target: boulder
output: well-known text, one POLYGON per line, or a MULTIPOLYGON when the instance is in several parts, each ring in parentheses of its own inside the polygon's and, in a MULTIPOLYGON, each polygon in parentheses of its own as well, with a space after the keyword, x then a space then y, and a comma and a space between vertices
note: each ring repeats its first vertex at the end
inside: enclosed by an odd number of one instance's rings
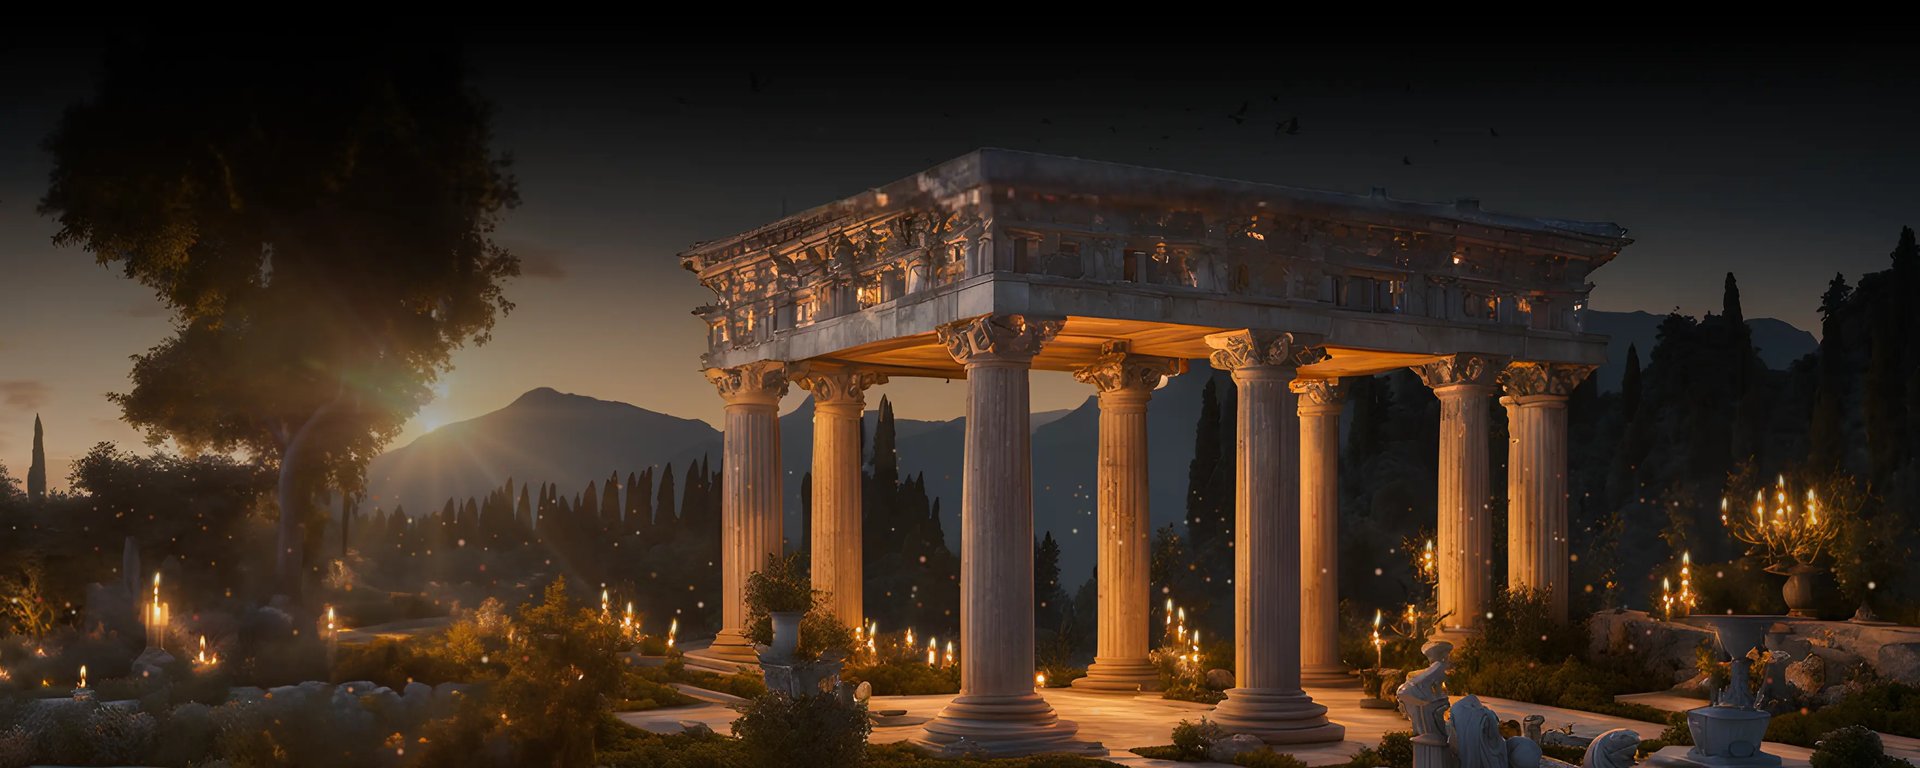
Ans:
POLYGON ((1205 680, 1207 687, 1216 690, 1227 690, 1233 688, 1235 684, 1235 677, 1233 672, 1223 669, 1216 668, 1206 671, 1205 680))
POLYGON ((1875 667, 1881 677, 1888 680, 1909 685, 1920 685, 1920 643, 1909 642, 1884 645, 1878 651, 1875 667))
POLYGON ((1787 683, 1796 691, 1803 695, 1814 696, 1827 686, 1827 669, 1825 659, 1817 654, 1810 653, 1803 658, 1786 666, 1785 675, 1787 683))
POLYGON ((1213 761, 1232 764, 1239 755, 1264 748, 1266 743, 1258 737, 1248 734, 1234 734, 1212 741, 1208 746, 1208 758, 1213 761))

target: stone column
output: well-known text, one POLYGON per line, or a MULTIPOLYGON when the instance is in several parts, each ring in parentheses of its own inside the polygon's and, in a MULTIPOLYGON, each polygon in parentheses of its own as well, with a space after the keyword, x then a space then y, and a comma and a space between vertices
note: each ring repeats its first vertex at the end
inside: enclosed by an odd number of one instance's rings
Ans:
POLYGON ((758 665, 757 654, 744 635, 745 621, 744 585, 749 574, 764 567, 768 556, 782 554, 782 488, 778 404, 789 388, 785 363, 762 361, 734 368, 709 369, 705 372, 726 402, 723 438, 722 531, 722 628, 710 648, 690 655, 701 666, 723 669, 758 665))
POLYGON ((1076 725, 1058 720, 1051 706, 1035 690, 1033 560, 1034 547, 1031 487, 1029 371, 1032 358, 1060 329, 1063 321, 1011 315, 989 315, 942 325, 937 334, 954 359, 966 367, 968 399, 962 491, 961 638, 961 691, 913 741, 940 752, 953 753, 976 749, 998 756, 1083 749, 1088 745, 1074 740, 1076 725))
POLYGON ((1301 688, 1300 625, 1301 553, 1299 507, 1299 437, 1294 394, 1288 389, 1298 367, 1326 358, 1324 350, 1308 347, 1292 334, 1245 330, 1208 335, 1206 341, 1214 350, 1209 361, 1215 368, 1231 371, 1238 391, 1236 450, 1235 591, 1236 686, 1216 708, 1213 719, 1230 732, 1253 734, 1274 745, 1341 741, 1345 727, 1328 722, 1325 707, 1314 702, 1301 688))
POLYGON ((1499 376, 1509 421, 1508 510, 1508 587, 1546 592, 1554 620, 1567 620, 1568 589, 1567 451, 1566 400, 1573 390, 1595 367, 1587 365, 1528 362, 1513 362, 1499 376))
POLYGON ((862 539, 862 424, 865 389, 887 381, 884 375, 854 368, 808 365, 797 374, 794 381, 813 394, 813 455, 811 502, 811 578, 814 589, 827 592, 832 615, 849 628, 864 626, 862 539))
POLYGON ((1149 571, 1150 549, 1147 406, 1162 377, 1185 371, 1185 360, 1128 354, 1125 341, 1108 341, 1096 362, 1075 372, 1076 379, 1096 386, 1100 411, 1097 487, 1097 527, 1098 621, 1096 658, 1084 677, 1072 682, 1075 688, 1111 692, 1133 692, 1158 689, 1158 672, 1147 656, 1152 644, 1148 612, 1151 600, 1149 571))
POLYGON ((1339 655, 1338 556, 1339 519, 1337 474, 1339 454, 1339 421, 1344 402, 1340 379, 1322 379, 1294 379, 1289 389, 1297 395, 1300 432, 1301 579, 1302 583, 1301 646, 1302 682, 1321 687, 1355 687, 1359 684, 1339 655))
POLYGON ((1487 435, 1489 402, 1502 361, 1481 354, 1456 354, 1413 369, 1434 392, 1441 404, 1438 471, 1436 566, 1438 570, 1437 607, 1443 616, 1435 636, 1459 640, 1461 635, 1477 631, 1487 609, 1492 588, 1490 498, 1487 435))

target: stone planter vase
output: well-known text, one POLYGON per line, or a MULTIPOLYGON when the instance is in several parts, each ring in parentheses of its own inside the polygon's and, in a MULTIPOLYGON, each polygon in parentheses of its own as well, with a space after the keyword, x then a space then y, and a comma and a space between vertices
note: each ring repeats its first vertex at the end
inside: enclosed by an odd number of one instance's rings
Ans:
POLYGON ((800 637, 800 627, 805 611, 775 611, 770 613, 772 625, 772 641, 770 649, 771 658, 789 660, 794 657, 800 637))
POLYGON ((1783 598, 1789 609, 1788 616, 1804 618, 1817 618, 1819 603, 1816 593, 1820 580, 1826 573, 1825 568, 1797 563, 1783 571, 1788 577, 1783 587, 1783 598))

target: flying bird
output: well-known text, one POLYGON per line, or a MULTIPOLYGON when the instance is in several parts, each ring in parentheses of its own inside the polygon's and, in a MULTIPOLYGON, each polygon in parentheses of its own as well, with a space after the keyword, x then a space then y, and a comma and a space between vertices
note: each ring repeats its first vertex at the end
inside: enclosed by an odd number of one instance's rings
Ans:
POLYGON ((770 81, 761 77, 758 73, 749 73, 749 84, 751 92, 758 93, 763 91, 770 81))
POLYGON ((1275 123, 1275 135, 1297 135, 1299 132, 1299 120, 1296 116, 1275 123))
POLYGON ((1404 165, 1410 166, 1413 164, 1408 156, 1403 155, 1402 161, 1404 165))
POLYGON ((1250 107, 1250 102, 1243 101, 1238 110, 1228 115, 1229 119, 1233 120, 1237 124, 1244 124, 1246 118, 1246 114, 1250 107))
POLYGON ((1500 134, 1494 129, 1490 127, 1489 132, 1491 138, 1499 138, 1500 134))

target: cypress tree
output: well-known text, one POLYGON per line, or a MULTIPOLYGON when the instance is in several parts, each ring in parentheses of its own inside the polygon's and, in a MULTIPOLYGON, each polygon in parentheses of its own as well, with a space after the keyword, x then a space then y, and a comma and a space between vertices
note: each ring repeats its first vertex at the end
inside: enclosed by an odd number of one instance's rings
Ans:
POLYGON ((876 481, 887 488, 899 483, 899 471, 894 411, 889 399, 883 394, 877 419, 871 459, 876 481))
POLYGON ((693 530, 699 528, 703 522, 701 518, 706 508, 705 488, 706 478, 699 462, 690 462, 684 474, 682 494, 680 502, 680 522, 683 530, 693 530))
POLYGON ((1638 410, 1642 394, 1642 368, 1636 346, 1630 343, 1625 362, 1625 369, 1622 376, 1621 387, 1623 412, 1628 420, 1632 420, 1638 410))
POLYGON ((515 521, 517 525, 523 532, 531 531, 533 524, 533 513, 527 486, 523 483, 520 488, 520 492, 515 512, 515 521))
POLYGON ((26 478, 27 491, 29 501, 36 504, 44 502, 46 493, 46 463, 43 439, 43 429, 40 416, 36 414, 33 433, 31 453, 31 461, 26 478))
POLYGON ((622 519, 620 505, 620 481, 617 472, 613 472, 603 487, 599 508, 600 514, 601 529, 608 534, 616 534, 622 529, 622 519))
POLYGON ((1809 462, 1816 468, 1838 468, 1844 465, 1846 456, 1845 420, 1846 380, 1846 342, 1841 315, 1853 292, 1842 273, 1836 273, 1822 297, 1819 309, 1822 319, 1821 338, 1817 352, 1815 391, 1809 426, 1809 462))
POLYGON ((663 470, 656 497, 654 517, 657 543, 665 543, 672 540, 674 531, 680 526, 675 510, 676 497, 675 490, 675 477, 671 462, 663 470))
POLYGON ((1059 583, 1060 575, 1059 559, 1060 551, 1058 543, 1048 531, 1036 546, 1034 563, 1035 629, 1055 630, 1059 628, 1065 594, 1059 583))
POLYGON ((638 474, 638 482, 631 493, 635 510, 632 517, 631 526, 640 539, 643 547, 651 546, 654 542, 655 535, 652 488, 653 467, 649 467, 638 474))
POLYGON ((1209 376, 1201 392, 1201 408, 1196 424, 1194 458, 1190 461, 1186 523, 1189 540, 1199 540, 1204 532, 1212 530, 1209 511, 1212 507, 1208 500, 1212 482, 1220 461, 1220 409, 1216 390, 1217 379, 1209 376))

